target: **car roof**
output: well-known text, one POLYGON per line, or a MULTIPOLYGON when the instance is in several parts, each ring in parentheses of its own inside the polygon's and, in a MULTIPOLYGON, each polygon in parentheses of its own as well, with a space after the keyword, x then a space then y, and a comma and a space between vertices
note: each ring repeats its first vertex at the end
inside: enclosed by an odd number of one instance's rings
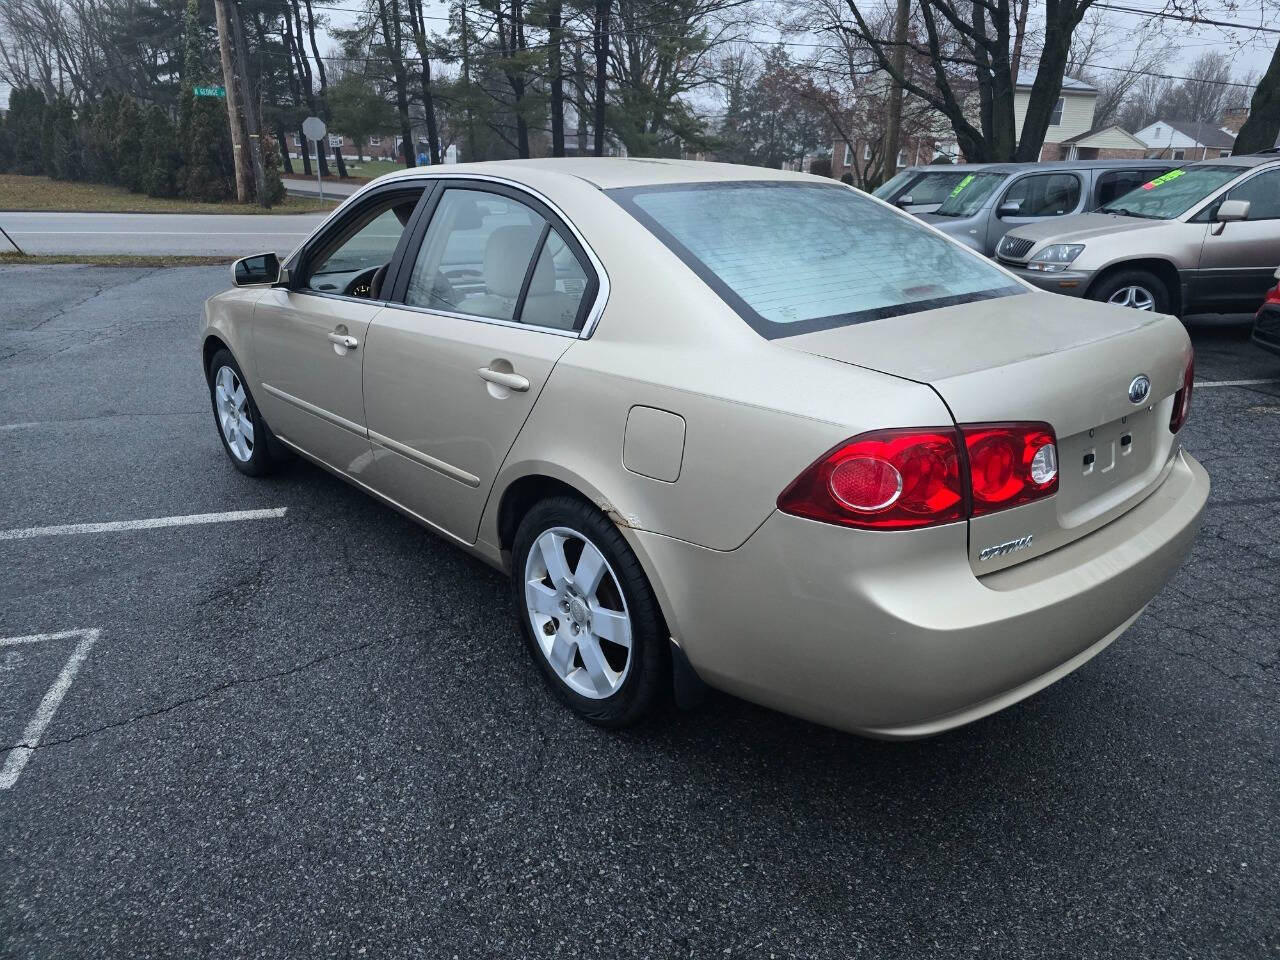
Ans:
POLYGON ((1207 166, 1237 166, 1243 169, 1248 169, 1269 163, 1275 163, 1280 161, 1280 156, 1275 153, 1251 154, 1207 159, 1186 165, 1190 167, 1207 166))
POLYGON ((1018 162, 922 165, 906 168, 911 172, 955 171, 1012 174, 1026 172, 1030 170, 1042 170, 1050 172, 1061 170, 1106 169, 1170 169, 1180 163, 1176 161, 1135 158, 1131 159, 1104 159, 1032 162, 1018 162))
POLYGON ((601 189, 696 182, 765 181, 787 181, 813 182, 816 178, 808 174, 751 166, 701 161, 653 158, 567 157, 476 162, 442 166, 409 168, 386 175, 386 179, 428 174, 440 176, 455 174, 481 174, 521 181, 522 173, 541 174, 557 174, 584 180, 601 189))

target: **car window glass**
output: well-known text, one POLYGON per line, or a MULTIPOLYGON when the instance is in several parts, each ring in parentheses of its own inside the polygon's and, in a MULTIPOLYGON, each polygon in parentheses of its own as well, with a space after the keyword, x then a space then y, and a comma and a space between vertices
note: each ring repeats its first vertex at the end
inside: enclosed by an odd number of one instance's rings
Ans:
POLYGON ((1103 205, 1139 187, 1153 178, 1153 170, 1120 170, 1105 172, 1099 177, 1097 191, 1097 204, 1103 205))
POLYGON ((1152 179, 1133 190, 1100 207, 1103 212, 1150 219, 1170 219, 1180 216, 1240 174, 1241 167, 1229 165, 1195 165, 1171 170, 1152 179))
POLYGON ((1251 204, 1247 220, 1280 219, 1280 170, 1271 170, 1255 176, 1234 188, 1227 195, 1228 199, 1247 201, 1251 204))
POLYGON ((873 191, 873 195, 880 199, 891 200, 895 198, 902 187, 917 175, 910 171, 901 171, 873 191))
POLYGON ((452 188, 443 192, 415 261, 405 298, 406 304, 493 319, 513 320, 524 280, 543 231, 545 220, 529 207, 506 196, 481 191, 452 188))
POLYGON ((554 229, 549 232, 539 255, 519 318, 521 323, 566 330, 575 328, 580 306, 588 285, 588 277, 573 251, 558 231, 554 229))
POLYGON ((1061 216, 1074 211, 1080 196, 1080 182, 1075 175, 1057 173, 1023 177, 1013 184, 1002 200, 1002 204, 1013 202, 1019 203, 1018 217, 1044 217, 1061 216))
POLYGON ((950 170, 948 172, 929 172, 921 175, 912 183, 907 191, 911 198, 913 205, 941 204, 965 175, 950 170))
POLYGON ((945 238, 914 219, 886 209, 858 192, 825 185, 746 182, 617 189, 609 192, 727 301, 761 335, 771 338, 871 321, 890 322, 889 318, 953 304, 1026 293, 1026 289, 981 256, 945 238), (825 238, 821 246, 811 243, 813 236, 825 238))
POLYGON ((384 202, 354 213, 350 223, 342 223, 329 248, 322 247, 310 265, 303 286, 317 291, 342 293, 363 274, 390 263, 400 239, 418 201, 420 192, 388 198, 384 202))
POLYGON ((953 217, 970 217, 977 213, 991 196, 1007 180, 1007 175, 1000 173, 964 174, 956 185, 952 187, 946 198, 934 213, 938 215, 953 217))

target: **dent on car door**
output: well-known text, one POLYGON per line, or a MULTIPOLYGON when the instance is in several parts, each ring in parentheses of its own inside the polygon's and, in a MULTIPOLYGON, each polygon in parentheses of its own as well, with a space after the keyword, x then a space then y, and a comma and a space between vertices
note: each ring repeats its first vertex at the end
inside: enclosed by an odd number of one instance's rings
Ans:
POLYGON ((573 342, 597 290, 597 278, 577 240, 538 201, 514 190, 478 181, 447 184, 417 228, 392 304, 373 318, 364 363, 365 404, 373 456, 369 482, 384 495, 462 541, 472 543, 495 476, 557 360, 573 342))
MULTIPOLYGON (((1197 279, 1197 299, 1202 305, 1227 310, 1254 311, 1261 302, 1266 291, 1274 282, 1273 274, 1280 261, 1280 168, 1262 172, 1235 186, 1220 199, 1246 200, 1250 205, 1248 218, 1244 221, 1221 224, 1210 222, 1203 242, 1197 279)), ((1208 220, 1212 220, 1219 204, 1209 207, 1208 220)))
POLYGON ((379 192, 330 225, 298 258, 290 286, 271 288, 256 304, 253 323, 253 348, 261 385, 257 401, 274 433, 313 456, 354 476, 362 472, 370 460, 364 412, 362 384, 362 349, 369 324, 382 305, 371 295, 392 261, 424 189, 420 186, 379 192))

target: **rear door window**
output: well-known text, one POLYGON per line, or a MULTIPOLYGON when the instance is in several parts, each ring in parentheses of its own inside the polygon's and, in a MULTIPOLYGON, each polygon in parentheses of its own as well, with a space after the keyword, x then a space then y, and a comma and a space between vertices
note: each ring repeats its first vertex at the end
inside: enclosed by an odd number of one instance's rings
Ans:
POLYGON ((1099 206, 1103 205, 1138 188, 1161 172, 1158 170, 1145 169, 1147 170, 1115 170, 1102 173, 1097 182, 1095 203, 1099 206))
POLYGON ((763 336, 773 338, 892 317, 954 304, 1024 293, 1028 291, 995 265, 903 214, 885 208, 857 192, 837 185, 751 181, 626 188, 608 192, 657 236, 763 336))

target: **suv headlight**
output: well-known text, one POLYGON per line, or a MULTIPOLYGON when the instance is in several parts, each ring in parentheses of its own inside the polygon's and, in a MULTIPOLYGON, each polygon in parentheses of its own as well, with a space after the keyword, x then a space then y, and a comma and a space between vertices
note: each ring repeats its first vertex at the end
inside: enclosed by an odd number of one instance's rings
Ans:
POLYGON ((1083 244, 1053 244, 1046 247, 1035 255, 1027 264, 1027 269, 1044 272, 1059 272, 1065 270, 1080 254, 1085 249, 1083 244))

